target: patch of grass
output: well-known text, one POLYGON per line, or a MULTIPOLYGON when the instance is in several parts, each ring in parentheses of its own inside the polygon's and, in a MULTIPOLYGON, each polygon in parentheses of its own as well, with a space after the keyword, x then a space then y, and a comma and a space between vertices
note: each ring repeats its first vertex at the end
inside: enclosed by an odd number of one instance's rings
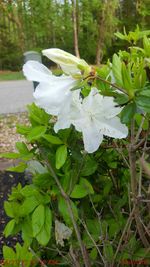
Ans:
POLYGON ((22 80, 26 78, 24 77, 22 71, 18 72, 6 71, 0 71, 0 81, 5 81, 18 80, 22 80))

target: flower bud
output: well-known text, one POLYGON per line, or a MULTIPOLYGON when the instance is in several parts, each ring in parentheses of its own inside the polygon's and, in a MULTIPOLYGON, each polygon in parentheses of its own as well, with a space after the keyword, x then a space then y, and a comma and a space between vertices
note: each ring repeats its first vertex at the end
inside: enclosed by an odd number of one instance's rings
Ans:
POLYGON ((62 69, 66 74, 70 74, 72 75, 81 73, 85 73, 87 74, 90 72, 91 68, 83 59, 80 59, 73 55, 60 49, 54 48, 50 48, 52 49, 47 49, 42 51, 43 55, 47 56, 48 58, 57 64, 59 64, 62 69))

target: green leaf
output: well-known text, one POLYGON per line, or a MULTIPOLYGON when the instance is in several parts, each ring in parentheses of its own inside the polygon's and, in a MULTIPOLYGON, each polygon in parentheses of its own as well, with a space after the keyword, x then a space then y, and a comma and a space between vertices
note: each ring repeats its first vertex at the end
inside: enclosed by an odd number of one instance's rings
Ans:
POLYGON ((81 185, 75 185, 75 186, 70 196, 72 198, 82 198, 88 195, 88 193, 86 189, 81 185))
POLYGON ((117 93, 115 96, 115 102, 121 105, 124 104, 126 104, 129 100, 128 96, 124 94, 117 93))
POLYGON ((139 108, 148 113, 150 113, 150 91, 148 90, 143 90, 145 91, 141 91, 143 92, 135 98, 136 103, 139 108))
POLYGON ((72 198, 82 198, 89 194, 93 194, 94 192, 93 188, 92 187, 92 186, 87 179, 81 178, 80 181, 80 183, 76 185, 75 186, 70 196, 72 198))
POLYGON ((92 260, 96 260, 98 253, 97 254, 97 249, 95 247, 91 250, 90 255, 90 257, 92 260))
POLYGON ((63 166, 67 158, 67 149, 66 145, 63 145, 59 147, 56 152, 56 168, 59 169, 63 166))
POLYGON ((98 166, 97 162, 93 159, 91 159, 88 155, 83 166, 83 168, 81 172, 81 176, 89 176, 93 174, 94 174, 98 167, 98 166))
POLYGON ((29 117, 32 124, 33 125, 47 125, 49 121, 50 117, 51 116, 44 111, 44 110, 37 106, 33 103, 32 104, 27 106, 29 111, 29 117))
POLYGON ((148 249, 144 248, 139 248, 134 254, 133 256, 134 260, 139 260, 144 259, 143 262, 144 264, 144 261, 147 262, 147 266, 148 265, 148 261, 144 260, 147 259, 149 259, 150 261, 150 257, 148 249))
POLYGON ((16 255, 13 249, 9 247, 4 245, 3 248, 3 255, 5 260, 9 260, 13 262, 13 260, 17 259, 16 258, 16 255))
POLYGON ((131 74, 128 65, 127 67, 123 61, 122 64, 122 74, 123 86, 129 94, 129 95, 131 98, 135 95, 134 94, 132 86, 131 74))
POLYGON ((138 71, 136 75, 135 74, 134 85, 135 89, 142 89, 144 86, 146 82, 146 72, 143 65, 142 67, 141 65, 141 67, 138 71))
POLYGON ((49 142, 49 143, 59 145, 59 144, 63 144, 62 140, 59 138, 59 137, 48 134, 44 134, 46 135, 43 135, 43 138, 49 142))
POLYGON ((109 228, 109 234, 110 238, 111 238, 115 237, 120 230, 120 226, 119 225, 117 221, 116 223, 116 221, 112 219, 111 221, 110 219, 109 228))
POLYGON ((87 219, 86 222, 89 232, 96 237, 96 240, 100 235, 100 223, 98 219, 87 219))
POLYGON ((8 236, 12 234, 15 224, 15 219, 13 219, 9 221, 5 227, 4 232, 5 237, 7 238, 8 236))
POLYGON ((45 209, 45 213, 44 224, 41 230, 36 236, 36 238, 39 243, 40 244, 44 246, 46 246, 49 241, 51 237, 52 220, 52 214, 50 209, 46 206, 45 209))
POLYGON ((0 158, 5 158, 12 159, 16 159, 20 158, 20 154, 18 153, 1 153, 0 156, 0 158))
MULTIPOLYGON (((135 120, 138 126, 140 126, 143 118, 144 117, 140 114, 135 114, 135 120)), ((146 131, 147 129, 148 131, 149 126, 148 119, 145 118, 144 122, 142 126, 142 129, 146 131)))
POLYGON ((28 154, 29 152, 29 151, 26 144, 23 142, 16 142, 16 145, 15 143, 17 150, 18 150, 20 154, 28 154))
POLYGON ((31 196, 27 198, 26 198, 21 206, 20 214, 21 216, 25 216, 32 212, 38 205, 39 203, 38 199, 35 198, 35 196, 31 196))
POLYGON ((8 216, 12 218, 14 217, 12 206, 12 203, 7 201, 5 201, 4 204, 4 209, 7 215, 8 216))
POLYGON ((143 45, 145 53, 146 58, 147 57, 150 57, 150 40, 145 36, 144 35, 143 41, 143 45))
POLYGON ((25 135, 26 136, 30 131, 32 127, 27 126, 23 125, 17 125, 17 133, 22 134, 20 135, 25 135))
POLYGON ((30 241, 33 236, 32 223, 31 218, 32 217, 28 216, 23 220, 22 225, 22 237, 24 241, 26 241, 30 242, 30 241))
POLYGON ((133 101, 133 103, 130 103, 125 106, 121 112, 121 122, 124 123, 129 123, 135 114, 136 110, 136 105, 133 101))
POLYGON ((38 206, 35 210, 32 215, 32 220, 33 236, 35 237, 39 234, 42 229, 43 225, 44 227, 45 217, 45 209, 43 205, 42 204, 38 206))
POLYGON ((92 186, 88 180, 83 178, 81 178, 80 181, 80 185, 82 185, 88 192, 88 194, 94 194, 94 191, 92 186))
POLYGON ((10 167, 6 169, 9 171, 21 173, 24 172, 27 167, 27 164, 23 162, 20 162, 19 165, 18 165, 14 167, 10 167))
POLYGON ((45 133, 47 129, 47 127, 45 126, 37 126, 33 128, 32 128, 27 136, 27 140, 30 142, 34 140, 37 140, 42 137, 45 133))
POLYGON ((120 58, 116 55, 118 54, 114 54, 113 56, 112 65, 112 71, 115 78, 117 84, 122 87, 123 86, 122 77, 122 73, 121 68, 122 70, 122 64, 120 58))
POLYGON ((50 187, 53 183, 53 179, 50 174, 51 173, 43 173, 41 174, 36 174, 38 175, 34 176, 33 181, 33 183, 37 186, 41 188, 47 189, 51 188, 50 187))
POLYGON ((120 33, 121 32, 118 32, 114 33, 115 36, 122 40, 126 40, 126 36, 120 33))
MULTIPOLYGON (((66 223, 66 224, 71 225, 72 225, 72 221, 70 217, 70 214, 69 213, 67 204, 64 198, 60 197, 59 196, 58 203, 58 207, 59 211, 63 218, 66 223)), ((78 220, 78 210, 76 206, 73 201, 70 201, 72 209, 75 219, 76 220, 78 220)))
POLYGON ((109 243, 105 243, 104 248, 104 252, 105 258, 109 261, 107 262, 111 262, 113 259, 114 254, 112 245, 109 243))
POLYGON ((21 190, 21 194, 25 197, 33 196, 34 194, 38 192, 36 188, 34 187, 36 186, 31 185, 28 185, 24 186, 21 190))

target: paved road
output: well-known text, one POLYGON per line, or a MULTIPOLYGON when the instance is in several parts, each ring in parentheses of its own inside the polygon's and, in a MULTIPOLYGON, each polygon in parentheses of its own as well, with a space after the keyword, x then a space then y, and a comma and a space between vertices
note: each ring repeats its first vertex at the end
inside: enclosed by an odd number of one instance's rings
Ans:
POLYGON ((34 100, 32 95, 33 91, 33 83, 25 80, 20 80, 22 81, 12 81, 0 82, 0 114, 14 113, 26 111, 26 105, 32 103, 33 101, 34 100))

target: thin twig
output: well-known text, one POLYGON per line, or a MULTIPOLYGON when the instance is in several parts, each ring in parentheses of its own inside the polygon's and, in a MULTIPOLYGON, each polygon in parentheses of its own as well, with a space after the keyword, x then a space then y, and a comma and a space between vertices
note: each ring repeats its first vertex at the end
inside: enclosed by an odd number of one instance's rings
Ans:
POLYGON ((139 204, 137 200, 137 180, 136 163, 136 152, 134 148, 135 141, 134 128, 134 119, 132 119, 131 124, 131 142, 128 149, 129 153, 130 170, 131 180, 131 187, 133 195, 133 202, 135 206, 135 208, 134 215, 137 228, 138 232, 138 233, 143 244, 146 248, 149 247, 149 243, 145 235, 143 228, 143 226, 140 221, 140 215, 139 204))
POLYGON ((150 238, 150 232, 146 226, 143 222, 141 218, 140 219, 140 220, 145 230, 145 231, 150 238))
POLYGON ((52 167, 50 162, 47 160, 45 160, 45 162, 55 181, 60 191, 63 198, 65 199, 68 209, 74 228, 81 251, 83 258, 84 263, 86 267, 89 267, 90 265, 90 264, 87 254, 86 250, 83 243, 82 242, 79 230, 77 225, 76 222, 72 209, 70 199, 68 195, 66 193, 61 185, 61 182, 60 184, 59 179, 55 173, 52 167))
POLYGON ((138 193, 138 197, 141 197, 142 196, 142 192, 141 194, 142 191, 141 189, 142 183, 142 166, 140 166, 139 179, 138 193))
POLYGON ((126 91, 124 91, 126 90, 120 87, 115 84, 112 83, 107 80, 104 79, 99 76, 94 77, 96 78, 102 81, 102 82, 107 84, 117 89, 127 95, 128 95, 126 91))
POLYGON ((115 260, 118 253, 120 249, 124 236, 127 231, 129 226, 130 226, 130 223, 133 219, 133 215, 135 210, 135 206, 134 206, 131 213, 130 214, 127 221, 122 233, 122 234, 117 247, 113 260, 113 262, 112 266, 114 266, 115 260))
POLYGON ((95 241, 88 230, 86 223, 84 221, 80 220, 80 221, 84 227, 87 233, 87 234, 93 243, 97 250, 99 255, 100 255, 101 258, 103 262, 104 266, 106 266, 106 263, 103 257, 103 255, 102 255, 100 250, 95 241))
POLYGON ((89 79, 87 80, 92 79, 98 79, 102 81, 102 82, 107 84, 110 85, 110 86, 115 88, 127 95, 128 95, 125 89, 124 89, 120 87, 115 84, 112 83, 107 80, 104 79, 99 76, 95 76, 95 72, 92 76, 91 74, 87 76, 82 80, 86 80, 89 79))
POLYGON ((145 119, 145 114, 144 114, 142 119, 137 133, 135 138, 135 142, 137 142, 139 138, 142 131, 143 126, 145 119))
POLYGON ((70 256, 73 262, 75 267, 80 267, 80 264, 76 258, 76 255, 75 255, 71 244, 69 251, 70 256))
POLYGON ((122 157, 127 167, 129 168, 130 166, 127 160, 122 151, 123 150, 119 148, 117 143, 114 141, 114 142, 116 149, 118 152, 122 157))
POLYGON ((139 161, 140 161, 140 165, 141 165, 145 173, 150 177, 150 169, 147 163, 142 156, 139 161))
POLYGON ((29 251, 34 255, 32 256, 36 256, 35 257, 41 265, 41 266, 45 267, 49 267, 46 265, 45 264, 40 258, 34 251, 31 247, 29 247, 29 251))

